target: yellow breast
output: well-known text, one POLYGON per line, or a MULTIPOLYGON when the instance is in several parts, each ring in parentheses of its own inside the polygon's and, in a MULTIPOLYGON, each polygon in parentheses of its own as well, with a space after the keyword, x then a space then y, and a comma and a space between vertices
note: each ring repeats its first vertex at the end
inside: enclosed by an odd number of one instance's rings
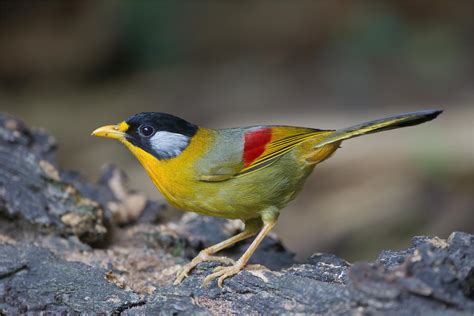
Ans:
POLYGON ((196 186, 196 173, 194 169, 197 160, 201 158, 209 149, 215 138, 211 130, 203 128, 199 128, 186 149, 179 156, 169 159, 159 160, 142 149, 126 141, 122 141, 127 147, 138 159, 156 186, 168 201, 169 203, 178 208, 185 209, 189 209, 189 204, 187 200, 192 200, 198 189, 196 186))

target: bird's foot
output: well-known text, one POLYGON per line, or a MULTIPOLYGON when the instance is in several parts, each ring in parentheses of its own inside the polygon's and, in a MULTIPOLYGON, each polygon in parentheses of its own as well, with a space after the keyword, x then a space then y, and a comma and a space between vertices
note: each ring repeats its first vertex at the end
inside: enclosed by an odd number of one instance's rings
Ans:
POLYGON ((236 264, 234 260, 230 258, 218 256, 214 256, 210 255, 204 251, 201 251, 193 260, 184 266, 178 271, 176 279, 173 285, 177 285, 181 283, 188 275, 188 273, 200 263, 208 261, 214 261, 229 265, 234 264, 236 264))
POLYGON ((262 265, 256 264, 246 265, 241 263, 238 261, 231 266, 219 266, 215 268, 211 274, 206 277, 203 281, 203 286, 208 286, 211 281, 218 278, 217 282, 219 287, 222 288, 223 282, 226 278, 230 277, 237 274, 241 271, 245 269, 246 270, 253 270, 251 271, 260 270, 264 270, 269 271, 269 269, 262 265))

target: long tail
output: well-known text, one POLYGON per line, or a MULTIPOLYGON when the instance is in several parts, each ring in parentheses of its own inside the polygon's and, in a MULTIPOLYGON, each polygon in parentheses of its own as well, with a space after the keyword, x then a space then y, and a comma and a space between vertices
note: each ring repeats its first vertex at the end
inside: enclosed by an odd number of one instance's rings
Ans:
POLYGON ((315 148, 319 148, 332 143, 367 134, 404 127, 416 125, 432 120, 442 113, 442 110, 425 110, 416 112, 404 113, 381 119, 370 121, 347 128, 339 129, 327 137, 322 139, 322 141, 316 144, 315 148))

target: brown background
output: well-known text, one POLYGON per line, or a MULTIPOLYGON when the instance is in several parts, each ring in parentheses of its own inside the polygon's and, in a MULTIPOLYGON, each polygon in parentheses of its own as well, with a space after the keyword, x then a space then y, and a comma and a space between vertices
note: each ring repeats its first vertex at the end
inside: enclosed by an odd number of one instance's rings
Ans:
POLYGON ((258 124, 302 125, 319 128, 338 128, 398 112, 432 108, 446 109, 437 120, 421 126, 364 137, 346 142, 334 157, 317 168, 299 197, 283 211, 276 230, 286 245, 302 258, 315 251, 330 251, 350 260, 374 258, 381 249, 406 247, 412 235, 430 234, 445 237, 453 230, 474 231, 474 147, 473 143, 474 95, 474 18, 474 1, 302 1, 244 1, 238 2, 194 1, 69 1, 65 3, 21 1, 0 1, 0 111, 20 116, 29 124, 46 128, 57 137, 60 145, 60 160, 63 167, 79 170, 90 178, 95 178, 104 162, 114 162, 127 171, 134 187, 160 199, 144 172, 131 155, 119 144, 89 137, 91 130, 103 124, 119 122, 131 114, 142 111, 169 112, 208 127, 225 127, 258 124))

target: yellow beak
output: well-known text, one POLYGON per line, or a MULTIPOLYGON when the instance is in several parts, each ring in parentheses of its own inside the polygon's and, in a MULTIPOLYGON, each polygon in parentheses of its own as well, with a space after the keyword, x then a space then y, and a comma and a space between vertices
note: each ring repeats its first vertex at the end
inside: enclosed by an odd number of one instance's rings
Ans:
POLYGON ((104 137, 109 138, 122 140, 125 136, 125 132, 128 130, 129 126, 127 123, 123 122, 122 123, 115 125, 109 125, 97 128, 97 129, 93 131, 91 135, 100 137, 104 137))

